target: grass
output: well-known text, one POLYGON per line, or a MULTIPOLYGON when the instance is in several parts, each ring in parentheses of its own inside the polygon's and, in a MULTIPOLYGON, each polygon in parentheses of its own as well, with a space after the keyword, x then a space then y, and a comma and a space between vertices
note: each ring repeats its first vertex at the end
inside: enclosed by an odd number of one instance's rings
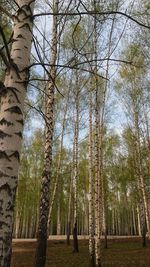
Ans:
MULTIPOLYGON (((150 267, 150 244, 147 244, 148 247, 142 248, 141 238, 131 239, 116 239, 108 241, 108 249, 103 249, 103 263, 102 267, 150 267)), ((53 240, 48 242, 48 247, 46 267, 89 267, 88 242, 87 240, 80 240, 79 245, 80 253, 72 253, 72 246, 67 246, 64 241, 57 241, 53 240)), ((13 242, 13 252, 12 263, 11 267, 33 267, 35 248, 35 242, 13 242)))

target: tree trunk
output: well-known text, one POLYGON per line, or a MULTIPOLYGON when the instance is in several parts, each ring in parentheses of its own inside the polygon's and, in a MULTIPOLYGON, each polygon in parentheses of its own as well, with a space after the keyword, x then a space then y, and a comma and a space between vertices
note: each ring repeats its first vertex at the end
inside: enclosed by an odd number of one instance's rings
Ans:
POLYGON ((60 202, 58 203, 57 212, 57 235, 61 235, 61 213, 60 206, 60 202))
MULTIPOLYGON (((67 223, 67 238, 66 242, 67 240, 67 245, 70 245, 70 241, 71 225, 71 209, 72 197, 73 181, 73 173, 71 173, 70 186, 69 195, 68 208, 67 223)), ((73 149, 73 162, 74 160, 74 147, 73 149)))
POLYGON ((72 165, 71 176, 70 183, 69 194, 68 209, 67 224, 67 245, 70 245, 70 241, 71 225, 71 209, 72 199, 73 183, 73 174, 74 176, 73 170, 74 166, 75 154, 75 144, 73 141, 73 152, 72 165))
MULTIPOLYGON (((94 43, 95 63, 95 73, 94 77, 95 81, 95 253, 96 267, 101 267, 102 262, 102 249, 101 244, 102 224, 102 186, 100 174, 100 153, 99 140, 100 142, 99 135, 99 127, 100 123, 99 118, 99 110, 98 91, 98 80, 97 73, 98 75, 97 64, 97 24, 96 17, 94 17, 94 43)), ((98 1, 94 0, 94 9, 96 9, 96 6, 97 2, 98 1)))
MULTIPOLYGON (((147 199, 145 189, 144 177, 143 173, 144 173, 143 169, 143 165, 141 151, 141 140, 139 124, 139 111, 133 101, 134 118, 135 130, 135 146, 136 152, 135 150, 136 156, 136 166, 138 179, 139 193, 140 199, 140 203, 143 203, 143 208, 144 214, 145 214, 147 231, 149 232, 150 227, 149 226, 149 215, 147 199)), ((137 84, 133 85, 136 86, 136 85, 137 84)))
POLYGON ((34 6, 34 1, 28 0, 18 0, 17 3, 19 8, 14 19, 12 46, 10 57, 6 72, 4 84, 0 84, 1 97, 0 114, 0 165, 0 222, 1 226, 0 237, 0 267, 6 267, 10 266, 11 256, 12 230, 13 230, 13 216, 17 183, 18 177, 18 172, 22 139, 23 123, 24 101, 26 95, 28 80, 28 71, 32 38, 32 30, 33 24, 31 19, 34 6))
MULTIPOLYGON (((44 164, 42 178, 41 194, 40 201, 40 207, 39 220, 37 238, 37 245, 36 249, 35 262, 34 266, 37 267, 45 267, 46 257, 47 243, 48 225, 49 203, 49 190, 51 174, 52 160, 52 151, 53 129, 53 121, 54 99, 54 93, 56 73, 56 69, 55 64, 56 66, 57 52, 57 16, 53 16, 52 42, 51 49, 51 59, 50 66, 51 64, 50 75, 49 80, 46 93, 47 93, 46 102, 46 115, 45 135, 44 156, 44 164)), ((56 0, 54 4, 54 13, 59 11, 58 10, 58 1, 56 0)))
MULTIPOLYGON (((63 161, 62 156, 63 149, 64 137, 65 128, 66 122, 66 118, 68 109, 69 93, 71 91, 68 91, 65 107, 63 120, 62 123, 61 142, 60 140, 60 149, 58 161, 58 165, 57 169, 56 178, 53 191, 52 194, 51 201, 49 209, 48 226, 49 227, 50 227, 51 217, 53 207, 56 195, 56 191, 57 191, 60 196, 60 190, 57 190, 58 188, 58 184, 60 183, 59 178, 61 172, 62 162, 63 161)), ((58 202, 60 202, 60 199, 58 195, 58 202)))
POLYGON ((89 246, 90 260, 91 264, 90 262, 91 267, 94 267, 95 265, 95 248, 94 229, 94 183, 93 164, 93 153, 92 134, 92 95, 91 91, 92 81, 91 79, 90 87, 88 103, 89 107, 89 145, 88 143, 89 149, 89 246))
POLYGON ((138 235, 141 236, 141 229, 140 216, 139 205, 137 205, 137 213, 138 227, 138 235))
POLYGON ((78 144, 79 126, 79 90, 78 77, 78 73, 76 72, 76 92, 75 102, 76 108, 75 126, 74 144, 75 142, 75 153, 74 170, 74 217, 73 234, 73 252, 79 252, 78 246, 77 231, 78 228, 77 223, 77 212, 78 206, 77 208, 78 200, 78 190, 77 186, 78 174, 78 144))

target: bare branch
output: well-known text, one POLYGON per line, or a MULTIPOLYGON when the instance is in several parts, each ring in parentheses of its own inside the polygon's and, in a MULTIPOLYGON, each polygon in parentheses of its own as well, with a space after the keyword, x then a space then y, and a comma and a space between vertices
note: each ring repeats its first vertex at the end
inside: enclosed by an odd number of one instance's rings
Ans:
POLYGON ((107 15, 112 15, 114 14, 123 16, 129 19, 134 22, 140 26, 145 28, 150 29, 150 26, 144 24, 131 16, 126 13, 119 11, 108 11, 102 12, 96 11, 92 10, 94 11, 78 12, 65 12, 55 13, 51 12, 45 13, 34 14, 33 17, 34 18, 42 16, 73 16, 90 15, 98 15, 102 16, 107 15))

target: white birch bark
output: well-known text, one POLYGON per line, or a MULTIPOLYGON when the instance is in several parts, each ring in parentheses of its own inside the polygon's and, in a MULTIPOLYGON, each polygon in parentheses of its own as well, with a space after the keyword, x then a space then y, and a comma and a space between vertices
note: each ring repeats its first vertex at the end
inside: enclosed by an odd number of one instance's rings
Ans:
MULTIPOLYGON (((102 226, 102 216, 103 218, 102 211, 102 186, 100 164, 101 166, 100 157, 100 151, 99 140, 100 142, 99 130, 100 120, 99 111, 98 90, 98 80, 97 73, 98 75, 97 64, 97 37, 98 39, 97 30, 97 24, 96 17, 94 17, 94 43, 95 63, 95 73, 94 77, 95 81, 95 128, 95 261, 96 267, 101 267, 102 261, 102 248, 101 244, 102 226)), ((94 1, 94 10, 96 7, 97 1, 95 0, 94 1)))
POLYGON ((95 245, 94 230, 95 226, 94 223, 95 219, 94 212, 94 183, 95 181, 93 171, 93 145, 92 138, 93 140, 92 129, 92 94, 91 92, 92 80, 90 84, 90 89, 88 98, 89 114, 89 138, 88 142, 89 150, 89 188, 89 249, 91 264, 91 266, 94 266, 95 258, 95 245))
POLYGON ((32 37, 32 30, 33 24, 31 19, 34 6, 34 1, 28 0, 16 0, 19 7, 14 17, 13 34, 9 65, 7 68, 5 77, 4 86, 1 83, 1 94, 0 117, 0 222, 1 226, 0 233, 0 267, 6 267, 10 266, 13 222, 13 215, 18 173, 20 154, 22 138, 23 124, 24 100, 25 99, 28 81, 28 71, 30 56, 32 37))
POLYGON ((138 227, 138 235, 141 236, 142 235, 141 230, 140 216, 139 205, 137 205, 137 213, 138 227))
POLYGON ((146 221, 147 231, 149 232, 150 227, 149 224, 149 217, 148 204, 145 190, 145 186, 143 174, 142 158, 141 153, 141 144, 140 137, 139 120, 139 115, 137 109, 136 111, 136 107, 132 107, 134 108, 134 115, 135 131, 135 135, 136 141, 135 139, 136 157, 137 168, 138 184, 139 188, 140 202, 144 204, 143 205, 146 221))
POLYGON ((78 190, 77 186, 78 176, 78 156, 79 158, 78 151, 78 147, 79 129, 79 87, 78 76, 78 72, 76 72, 76 86, 75 107, 76 112, 75 119, 75 132, 74 136, 75 152, 74 169, 73 183, 74 189, 74 219, 73 232, 74 248, 74 252, 78 252, 78 248, 77 231, 78 227, 77 223, 77 219, 78 201, 78 190))

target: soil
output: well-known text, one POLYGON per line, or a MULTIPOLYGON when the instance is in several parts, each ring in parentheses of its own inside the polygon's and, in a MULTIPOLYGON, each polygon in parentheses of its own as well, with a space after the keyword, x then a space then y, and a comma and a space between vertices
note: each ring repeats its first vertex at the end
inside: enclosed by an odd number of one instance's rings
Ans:
MULTIPOLYGON (((103 250, 102 267, 150 267, 150 245, 149 241, 144 249, 142 246, 142 239, 138 237, 134 238, 116 238, 108 240, 108 248, 103 250)), ((73 249, 72 244, 69 246, 66 245, 65 240, 58 239, 60 240, 48 240, 48 246, 46 267, 89 267, 88 242, 88 240, 79 240, 79 253, 73 253, 73 249)), ((23 240, 19 241, 13 241, 13 248, 12 263, 11 267, 33 267, 36 242, 32 240, 28 241, 28 240, 23 241, 23 240)))

